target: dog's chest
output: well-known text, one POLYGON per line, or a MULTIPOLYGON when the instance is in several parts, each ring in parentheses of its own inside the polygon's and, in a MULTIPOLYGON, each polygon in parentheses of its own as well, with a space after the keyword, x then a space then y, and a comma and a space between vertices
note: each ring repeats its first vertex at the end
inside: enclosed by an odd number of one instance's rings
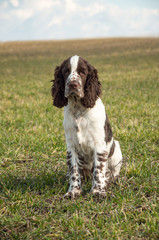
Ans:
POLYGON ((82 145, 87 145, 89 146, 93 139, 92 140, 91 126, 90 128, 91 123, 90 123, 89 119, 85 118, 81 116, 76 119, 75 118, 74 125, 74 129, 71 130, 73 130, 72 133, 76 139, 77 140, 77 144, 82 145))
POLYGON ((68 121, 64 121, 64 125, 66 138, 66 142, 73 147, 77 148, 81 148, 85 151, 89 149, 87 148, 93 148, 93 130, 91 124, 91 122, 87 116, 88 115, 76 114, 70 114, 72 115, 68 116, 68 121))

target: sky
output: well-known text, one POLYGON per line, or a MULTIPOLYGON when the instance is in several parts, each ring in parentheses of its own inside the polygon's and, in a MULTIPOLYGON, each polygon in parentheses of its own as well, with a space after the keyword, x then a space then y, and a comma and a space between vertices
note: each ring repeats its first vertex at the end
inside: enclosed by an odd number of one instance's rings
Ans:
POLYGON ((159 0, 83 0, 0 0, 0 41, 43 40, 74 39, 89 38, 112 37, 141 37, 148 36, 159 37, 159 0))

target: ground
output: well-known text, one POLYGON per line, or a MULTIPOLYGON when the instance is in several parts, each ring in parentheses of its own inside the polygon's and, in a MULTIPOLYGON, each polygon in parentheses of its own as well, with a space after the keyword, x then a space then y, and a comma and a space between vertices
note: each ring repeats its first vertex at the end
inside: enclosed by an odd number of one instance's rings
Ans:
POLYGON ((36 240, 51 239, 159 239, 159 176, 158 172, 159 158, 159 126, 159 98, 159 38, 117 38, 115 39, 106 39, 63 41, 20 42, 0 43, 0 239, 31 239, 36 240), (120 177, 116 183, 112 183, 107 190, 107 197, 103 200, 94 199, 89 192, 91 187, 91 180, 85 183, 83 194, 78 200, 64 200, 62 196, 66 193, 68 186, 66 175, 66 147, 62 123, 63 119, 63 111, 52 106, 51 89, 51 79, 53 79, 54 68, 66 58, 76 54, 82 56, 98 69, 99 77, 102 84, 102 98, 113 129, 114 136, 120 143, 123 155, 124 162, 120 177))

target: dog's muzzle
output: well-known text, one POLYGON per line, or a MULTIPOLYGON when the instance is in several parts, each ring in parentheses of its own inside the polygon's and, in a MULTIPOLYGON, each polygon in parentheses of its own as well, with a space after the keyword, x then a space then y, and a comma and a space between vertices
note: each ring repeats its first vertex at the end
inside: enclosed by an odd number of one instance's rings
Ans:
POLYGON ((67 98, 73 95, 74 95, 79 98, 85 97, 84 96, 84 94, 82 84, 81 77, 76 73, 72 73, 68 78, 67 83, 66 81, 65 92, 65 97, 67 97, 67 98))

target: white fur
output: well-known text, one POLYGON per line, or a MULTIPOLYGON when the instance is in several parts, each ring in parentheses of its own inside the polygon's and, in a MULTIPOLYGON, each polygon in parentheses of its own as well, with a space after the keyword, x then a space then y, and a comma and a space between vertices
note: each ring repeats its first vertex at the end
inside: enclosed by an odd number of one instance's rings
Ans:
POLYGON ((79 56, 76 55, 70 58, 70 62, 71 70, 66 83, 65 90, 65 97, 69 97, 69 85, 71 81, 75 81, 78 82, 79 85, 78 92, 80 98, 84 97, 84 92, 81 90, 83 90, 82 87, 82 83, 80 75, 77 73, 77 69, 79 60, 79 56))
POLYGON ((76 55, 70 58, 71 71, 70 74, 68 78, 67 85, 69 81, 71 81, 76 80, 80 78, 79 74, 77 73, 77 69, 79 60, 79 56, 76 55))
MULTIPOLYGON (((122 154, 120 148, 119 143, 112 138, 109 142, 106 142, 105 130, 106 116, 105 108, 100 98, 97 99, 95 104, 93 108, 88 108, 84 107, 81 103, 80 98, 76 98, 76 100, 71 96, 69 94, 69 85, 70 81, 76 81, 80 82, 82 80, 77 72, 77 69, 79 60, 79 56, 74 56, 70 58, 71 71, 68 77, 65 88, 65 96, 68 97, 68 105, 64 107, 64 122, 63 122, 67 147, 68 155, 67 159, 69 168, 70 185, 68 191, 65 196, 71 196, 73 197, 81 193, 81 178, 80 171, 85 170, 91 172, 93 169, 93 177, 92 188, 91 190, 93 194, 105 195, 105 188, 111 176, 114 177, 118 177, 122 163, 122 154), (115 146, 114 151, 111 156, 110 154, 112 146, 115 146)), ((81 92, 82 84, 79 84, 79 89, 81 92)), ((83 96, 83 93, 80 94, 79 97, 83 96)))
POLYGON ((77 70, 77 68, 79 60, 79 56, 75 55, 76 56, 71 57, 70 61, 71 67, 71 72, 73 72, 77 70))
MULTIPOLYGON (((72 164, 76 170, 77 170, 75 174, 70 174, 70 186, 67 194, 71 192, 72 193, 76 194, 78 190, 72 190, 75 186, 79 185, 77 181, 74 182, 71 180, 73 176, 76 176, 76 180, 81 178, 78 172, 78 168, 85 168, 91 170, 94 165, 95 170, 101 164, 98 160, 97 153, 105 153, 105 158, 108 158, 108 155, 113 142, 113 137, 108 144, 106 144, 105 137, 104 127, 106 119, 106 115, 105 108, 100 98, 98 98, 94 107, 88 109, 82 106, 80 102, 75 102, 71 100, 68 101, 68 105, 64 109, 64 124, 65 135, 67 147, 67 151, 72 153, 72 164), (80 162, 78 158, 78 153, 80 153, 85 159, 87 163, 80 166, 80 162), (93 158, 91 153, 93 152, 93 158)), ((115 177, 119 174, 122 162, 122 156, 119 144, 116 140, 115 143, 115 149, 114 153, 108 161, 103 162, 103 170, 98 172, 98 176, 101 182, 99 188, 103 189, 111 176, 106 176, 106 172, 109 172, 109 166, 114 168, 113 176, 115 177)), ((93 179, 92 190, 93 193, 99 192, 98 190, 93 188, 98 184, 93 179)), ((81 181, 79 180, 79 181, 81 185, 81 181)))
POLYGON ((99 98, 96 102, 95 106, 92 108, 85 109, 87 108, 82 107, 80 103, 69 103, 64 109, 64 126, 66 139, 67 149, 74 148, 78 148, 80 144, 80 146, 81 150, 85 151, 86 148, 88 153, 90 150, 94 149, 95 145, 98 150, 98 152, 101 152, 105 150, 106 146, 106 144, 104 140, 105 135, 103 131, 106 117, 105 112, 104 106, 99 98))

